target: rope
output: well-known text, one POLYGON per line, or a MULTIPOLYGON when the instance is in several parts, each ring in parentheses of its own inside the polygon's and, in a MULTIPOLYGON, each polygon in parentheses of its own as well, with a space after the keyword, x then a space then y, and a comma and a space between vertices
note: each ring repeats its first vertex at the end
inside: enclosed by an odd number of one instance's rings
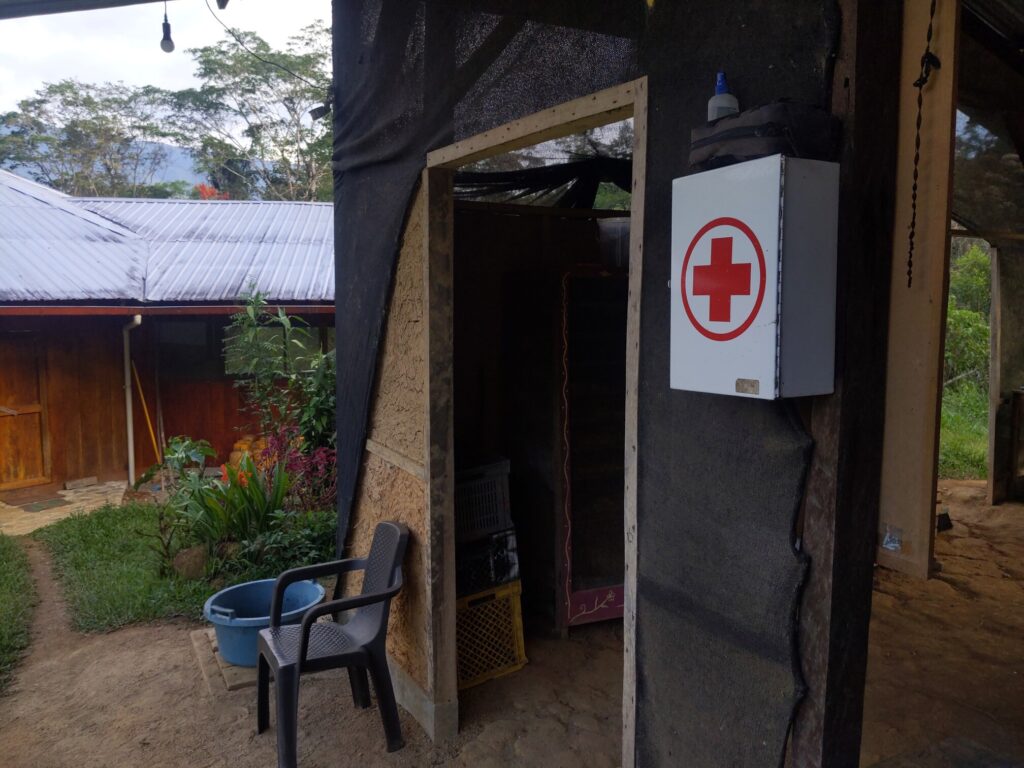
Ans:
POLYGON ((921 133, 923 110, 923 91, 930 78, 933 69, 941 69, 941 60, 930 50, 933 37, 934 19, 936 11, 937 0, 931 0, 929 20, 926 35, 926 47, 921 59, 921 68, 919 77, 912 85, 918 89, 915 137, 915 148, 913 164, 912 211, 908 237, 907 276, 907 287, 911 288, 913 273, 913 260, 915 245, 921 140, 921 133))

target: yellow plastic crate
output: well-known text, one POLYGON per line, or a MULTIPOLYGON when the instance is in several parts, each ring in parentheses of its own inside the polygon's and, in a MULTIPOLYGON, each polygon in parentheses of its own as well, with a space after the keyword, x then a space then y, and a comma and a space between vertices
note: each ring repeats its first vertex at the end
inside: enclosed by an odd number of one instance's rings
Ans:
POLYGON ((521 669, 527 662, 524 643, 521 604, 521 583, 518 580, 464 597, 457 601, 457 620, 456 635, 459 689, 464 689, 521 669))

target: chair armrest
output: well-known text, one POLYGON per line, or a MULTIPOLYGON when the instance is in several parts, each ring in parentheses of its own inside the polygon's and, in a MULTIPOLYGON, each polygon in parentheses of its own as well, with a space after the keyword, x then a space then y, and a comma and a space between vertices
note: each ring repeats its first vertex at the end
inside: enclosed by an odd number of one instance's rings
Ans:
POLYGON ((290 569, 280 574, 275 582, 271 605, 270 618, 270 627, 279 627, 282 611, 284 594, 288 585, 298 581, 333 575, 339 577, 344 573, 365 569, 366 562, 365 558, 351 558, 290 569))
POLYGON ((309 608, 303 616, 301 627, 301 636, 299 653, 297 657, 300 669, 306 660, 310 632, 313 625, 320 616, 336 613, 382 602, 393 597, 402 589, 403 581, 400 565, 396 570, 396 579, 394 584, 386 590, 328 601, 309 608))

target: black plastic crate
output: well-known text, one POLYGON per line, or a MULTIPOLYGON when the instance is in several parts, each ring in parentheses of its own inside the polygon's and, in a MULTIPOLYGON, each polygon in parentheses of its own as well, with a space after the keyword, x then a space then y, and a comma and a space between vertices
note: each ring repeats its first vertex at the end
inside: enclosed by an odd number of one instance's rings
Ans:
POLYGON ((475 541, 458 544, 456 556, 456 580, 457 596, 461 597, 495 587, 519 579, 519 566, 515 531, 511 529, 489 535, 475 541))
POLYGON ((494 463, 459 472, 456 477, 455 504, 456 541, 460 543, 474 541, 490 534, 507 530, 513 526, 511 516, 509 494, 510 461, 504 460, 494 463))

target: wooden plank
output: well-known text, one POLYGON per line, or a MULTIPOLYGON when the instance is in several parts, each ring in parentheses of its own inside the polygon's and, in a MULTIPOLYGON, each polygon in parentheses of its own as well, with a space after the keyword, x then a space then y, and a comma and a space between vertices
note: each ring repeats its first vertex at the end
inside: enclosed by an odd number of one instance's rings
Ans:
POLYGON ((374 454, 426 483, 427 477, 426 467, 421 463, 396 451, 377 441, 369 438, 366 441, 366 448, 367 452, 374 454))
POLYGON ((453 172, 441 169, 428 169, 423 172, 422 187, 426 195, 426 225, 424 229, 424 282, 427 294, 424 309, 426 327, 428 372, 426 396, 427 419, 426 462, 429 474, 428 517, 430 529, 429 544, 431 627, 433 648, 431 676, 434 705, 434 738, 441 741, 454 738, 458 730, 458 682, 457 677, 454 500, 455 487, 453 389, 454 363, 453 332, 453 287, 454 227, 453 172))
POLYGON ((841 156, 835 393, 811 399, 809 421, 815 447, 806 487, 797 543, 810 564, 799 615, 799 664, 807 690, 795 716, 790 748, 791 768, 857 768, 860 747, 881 463, 888 299, 891 269, 897 122, 900 102, 895 87, 899 72, 901 4, 841 0, 842 26, 833 78, 831 111, 844 122, 841 156))
POLYGON ((502 154, 546 141, 570 135, 628 118, 632 113, 637 81, 606 89, 528 116, 428 153, 427 166, 431 168, 456 168, 484 158, 502 154))
POLYGON ((890 308, 883 459, 880 506, 878 563, 921 579, 929 576, 933 552, 939 416, 948 273, 952 169, 955 127, 958 1, 938 4, 931 47, 942 63, 925 88, 912 286, 907 286, 908 235, 911 220, 917 89, 912 86, 918 76, 928 21, 930 0, 906 0, 900 82, 899 142, 890 308))
POLYGON ((634 127, 630 235, 629 278, 627 317, 624 522, 625 549, 623 639, 624 648, 623 671, 623 701, 622 768, 632 768, 635 763, 636 698, 636 614, 638 550, 637 545, 637 475, 639 356, 640 316, 643 260, 643 228, 646 186, 648 87, 645 77, 635 82, 633 111, 634 127))

